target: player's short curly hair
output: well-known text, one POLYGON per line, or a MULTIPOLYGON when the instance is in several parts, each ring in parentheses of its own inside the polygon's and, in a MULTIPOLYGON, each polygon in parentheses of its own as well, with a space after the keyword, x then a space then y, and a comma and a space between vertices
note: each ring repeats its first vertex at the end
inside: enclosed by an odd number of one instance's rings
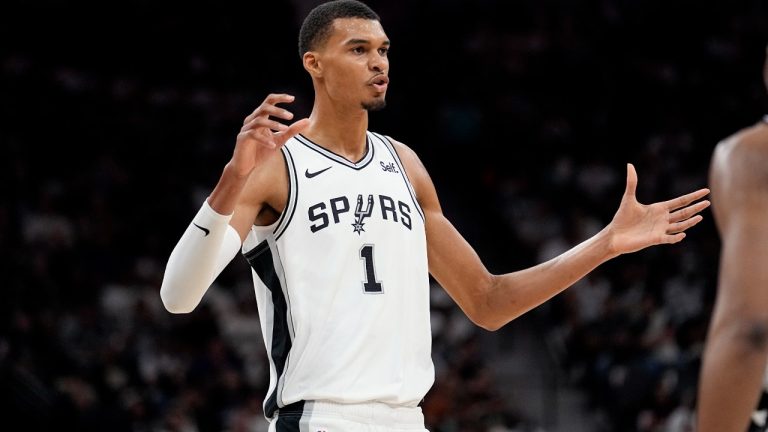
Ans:
POLYGON ((330 34, 334 20, 340 18, 360 18, 379 21, 380 19, 378 15, 364 3, 354 0, 335 0, 320 5, 313 9, 306 17, 301 27, 299 34, 299 54, 301 58, 305 53, 314 49, 326 42, 330 34))

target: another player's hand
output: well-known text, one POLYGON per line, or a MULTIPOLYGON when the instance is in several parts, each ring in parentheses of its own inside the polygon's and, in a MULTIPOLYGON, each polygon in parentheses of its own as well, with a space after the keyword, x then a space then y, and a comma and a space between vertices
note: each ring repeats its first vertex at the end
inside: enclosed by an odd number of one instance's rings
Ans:
POLYGON ((699 213, 711 204, 708 200, 695 202, 709 194, 709 189, 701 189, 668 201, 647 205, 642 204, 637 201, 635 194, 637 182, 637 175, 633 165, 628 163, 626 189, 619 208, 608 228, 611 238, 611 248, 613 253, 617 255, 636 251, 652 245, 676 243, 684 239, 687 229, 699 223, 703 218, 699 213))
POLYGON ((295 122, 289 126, 269 118, 272 117, 290 121, 294 114, 276 105, 280 103, 289 103, 294 100, 294 96, 285 94, 270 94, 256 110, 244 119, 243 126, 237 137, 236 145, 230 165, 237 175, 245 177, 265 159, 277 153, 278 149, 289 139, 304 130, 309 125, 309 120, 305 118, 295 122))

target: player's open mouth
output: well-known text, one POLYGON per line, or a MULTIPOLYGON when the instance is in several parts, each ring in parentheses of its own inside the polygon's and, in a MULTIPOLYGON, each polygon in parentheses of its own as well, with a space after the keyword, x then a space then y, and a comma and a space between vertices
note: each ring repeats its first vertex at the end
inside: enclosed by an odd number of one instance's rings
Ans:
POLYGON ((381 75, 376 77, 372 80, 370 85, 374 87, 375 90, 379 92, 383 92, 387 89, 389 81, 388 77, 384 75, 381 75))

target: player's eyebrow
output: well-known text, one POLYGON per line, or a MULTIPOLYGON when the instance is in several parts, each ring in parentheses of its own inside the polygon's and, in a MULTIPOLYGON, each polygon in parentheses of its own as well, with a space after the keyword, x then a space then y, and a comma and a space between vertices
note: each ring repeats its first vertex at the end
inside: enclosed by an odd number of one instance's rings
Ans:
MULTIPOLYGON (((372 43, 371 42, 371 41, 364 39, 350 39, 344 44, 347 45, 368 44, 372 43)), ((390 46, 390 40, 386 40, 382 42, 382 45, 390 46)))

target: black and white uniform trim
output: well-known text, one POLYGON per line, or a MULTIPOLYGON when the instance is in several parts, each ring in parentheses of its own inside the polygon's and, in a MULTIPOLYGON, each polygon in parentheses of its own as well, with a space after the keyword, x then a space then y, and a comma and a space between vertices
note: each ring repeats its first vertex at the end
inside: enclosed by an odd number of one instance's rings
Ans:
POLYGON ((282 148, 289 184, 285 208, 276 222, 268 226, 253 226, 243 243, 242 251, 251 267, 263 337, 269 360, 270 384, 264 403, 264 412, 278 431, 294 430, 298 423, 318 416, 309 412, 324 403, 345 406, 368 404, 416 410, 434 381, 434 367, 431 360, 431 336, 429 306, 429 282, 424 215, 397 151, 387 137, 367 131, 364 153, 358 162, 351 161, 300 135, 291 138, 282 148))

